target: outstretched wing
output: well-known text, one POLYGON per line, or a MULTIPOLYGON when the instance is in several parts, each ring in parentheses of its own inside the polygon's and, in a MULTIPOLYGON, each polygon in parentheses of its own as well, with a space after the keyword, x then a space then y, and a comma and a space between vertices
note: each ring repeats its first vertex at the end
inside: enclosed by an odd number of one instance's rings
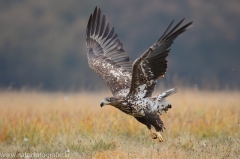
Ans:
POLYGON ((167 70, 167 62, 166 58, 168 55, 170 51, 170 46, 172 45, 175 38, 182 33, 186 31, 186 30, 192 23, 193 22, 188 23, 182 27, 178 29, 179 25, 180 26, 184 19, 183 19, 172 29, 169 31, 174 21, 172 21, 164 33, 157 42, 152 45, 144 54, 134 61, 133 66, 132 79, 131 83, 131 87, 128 95, 141 94, 141 96, 148 97, 146 96, 151 96, 152 93, 156 84, 156 80, 159 78, 163 78, 167 70))
POLYGON ((101 8, 96 7, 94 11, 93 15, 90 16, 87 27, 86 34, 86 42, 88 61, 90 68, 94 70, 106 83, 109 87, 113 95, 122 89, 130 88, 131 78, 132 67, 132 63, 129 58, 129 55, 123 50, 123 46, 113 28, 110 27, 110 22, 106 21, 105 15, 101 16, 101 8))

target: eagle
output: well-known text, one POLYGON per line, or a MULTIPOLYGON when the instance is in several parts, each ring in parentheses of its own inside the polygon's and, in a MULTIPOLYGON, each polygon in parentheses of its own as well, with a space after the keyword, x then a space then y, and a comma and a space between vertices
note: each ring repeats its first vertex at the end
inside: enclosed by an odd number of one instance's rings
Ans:
POLYGON ((100 105, 102 107, 106 105, 110 105, 122 111, 123 112, 132 116, 138 121, 146 126, 150 130, 150 134, 153 139, 158 139, 159 143, 163 141, 163 136, 159 133, 165 129, 163 122, 160 117, 163 111, 166 111, 173 106, 165 99, 169 96, 177 92, 177 87, 168 90, 156 96, 152 96, 153 92, 158 80, 163 78, 167 70, 167 62, 166 58, 169 54, 171 45, 172 45, 174 40, 188 28, 192 25, 192 21, 180 27, 184 19, 183 19, 172 28, 174 19, 170 24, 160 38, 138 58, 134 62, 130 61, 129 55, 124 51, 123 46, 114 30, 114 27, 111 27, 110 22, 106 20, 106 16, 102 15, 100 7, 96 7, 93 14, 91 14, 87 24, 86 35, 86 44, 88 63, 90 68, 99 75, 108 86, 114 96, 104 98, 100 105))

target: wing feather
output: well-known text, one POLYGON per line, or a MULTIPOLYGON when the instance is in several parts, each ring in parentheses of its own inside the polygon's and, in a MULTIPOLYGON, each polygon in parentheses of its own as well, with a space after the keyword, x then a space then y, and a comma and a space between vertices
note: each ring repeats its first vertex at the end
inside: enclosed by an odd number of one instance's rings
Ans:
POLYGON ((183 18, 179 23, 170 30, 171 27, 174 21, 172 21, 158 41, 153 44, 146 52, 144 52, 142 56, 135 60, 132 67, 133 67, 131 86, 130 90, 128 95, 132 96, 138 93, 139 88, 144 86, 145 93, 145 97, 150 96, 151 96, 155 86, 158 78, 163 78, 167 70, 167 62, 166 58, 169 54, 171 45, 173 44, 174 39, 176 39, 181 33, 185 32, 188 27, 192 24, 192 22, 188 23, 185 25, 179 28, 179 27, 182 23, 184 20, 183 18))
POLYGON ((113 94, 115 94, 122 89, 130 88, 131 81, 132 63, 129 58, 129 55, 123 50, 123 46, 118 37, 117 33, 114 32, 114 27, 111 27, 110 22, 106 21, 105 15, 101 15, 101 8, 96 7, 92 16, 92 13, 87 24, 86 35, 86 41, 88 61, 90 67, 106 82, 113 94))

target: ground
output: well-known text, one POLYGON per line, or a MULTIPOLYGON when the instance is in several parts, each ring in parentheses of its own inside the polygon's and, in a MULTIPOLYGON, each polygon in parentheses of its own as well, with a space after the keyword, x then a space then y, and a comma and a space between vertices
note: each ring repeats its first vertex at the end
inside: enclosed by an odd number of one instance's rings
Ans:
POLYGON ((179 92, 168 98, 173 107, 166 113, 161 116, 166 128, 162 135, 165 141, 160 143, 156 140, 151 139, 148 129, 143 125, 138 122, 132 117, 121 112, 113 107, 107 106, 100 108, 100 103, 103 98, 111 93, 103 92, 88 92, 70 93, 63 92, 53 93, 49 93, 37 91, 16 91, 6 90, 0 92, 0 158, 15 158, 23 157, 30 158, 34 156, 43 157, 49 155, 50 157, 61 158, 67 157, 72 158, 143 158, 211 158, 239 158, 240 154, 240 92, 231 90, 219 91, 201 91, 194 89, 185 89, 180 87, 179 92))

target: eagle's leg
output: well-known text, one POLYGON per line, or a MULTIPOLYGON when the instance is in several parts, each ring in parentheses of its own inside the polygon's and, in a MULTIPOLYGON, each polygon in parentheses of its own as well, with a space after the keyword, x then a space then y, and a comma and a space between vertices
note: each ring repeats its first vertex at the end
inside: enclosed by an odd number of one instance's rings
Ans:
MULTIPOLYGON (((148 120, 147 120, 143 117, 135 117, 135 119, 136 119, 143 124, 147 126, 147 127, 150 131, 150 135, 152 139, 158 139, 160 143, 161 142, 163 141, 163 138, 159 131, 161 131, 163 126, 163 124, 158 115, 156 114, 153 115, 153 114, 149 117, 155 117, 153 116, 157 117, 153 119, 157 119, 159 123, 161 123, 160 127, 159 125, 155 125, 154 123, 153 127, 149 122, 148 120), (157 132, 155 132, 153 131, 154 127, 157 132)), ((152 120, 155 121, 157 120, 152 120)))
POLYGON ((158 139, 160 143, 161 142, 163 141, 163 138, 161 134, 160 135, 160 131, 163 131, 164 127, 164 125, 158 114, 153 112, 151 112, 145 115, 145 120, 151 125, 149 129, 150 129, 151 136, 154 136, 151 138, 156 139, 158 139), (153 133, 152 129, 155 128, 155 130, 153 133))
POLYGON ((163 138, 161 134, 159 133, 161 132, 156 132, 158 140, 160 141, 158 142, 163 142, 163 138))
POLYGON ((151 129, 155 128, 149 124, 147 120, 146 122, 146 119, 143 117, 135 117, 135 119, 136 119, 143 124, 147 126, 147 127, 150 131, 150 135, 152 139, 157 139, 158 137, 157 133, 156 133, 151 129))
POLYGON ((152 126, 150 130, 150 134, 152 138, 153 139, 157 139, 160 141, 158 142, 163 142, 163 138, 161 134, 159 133, 161 132, 155 132, 152 130, 152 126))
POLYGON ((153 139, 157 139, 158 136, 157 135, 153 130, 152 132, 152 127, 148 130, 150 130, 150 135, 152 138, 153 139))

